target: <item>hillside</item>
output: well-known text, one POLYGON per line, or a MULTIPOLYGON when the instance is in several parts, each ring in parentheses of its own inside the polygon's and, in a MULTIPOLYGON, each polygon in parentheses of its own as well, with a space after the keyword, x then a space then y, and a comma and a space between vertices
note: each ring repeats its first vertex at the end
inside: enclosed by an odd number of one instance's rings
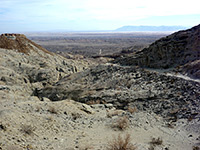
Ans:
POLYGON ((0 72, 1 74, 0 78, 3 83, 10 87, 6 87, 11 90, 9 91, 14 91, 18 89, 19 86, 23 88, 19 91, 24 95, 31 95, 36 88, 41 88, 47 85, 51 85, 51 84, 55 83, 65 76, 78 71, 82 71, 83 69, 88 67, 89 62, 81 60, 78 61, 74 60, 66 59, 63 57, 56 54, 50 52, 33 42, 28 39, 23 35, 17 34, 12 34, 8 35, 0 35, 0 54, 1 68, 0 72))
POLYGON ((132 149, 141 150, 177 149, 186 150, 199 148, 200 138, 200 109, 199 105, 200 89, 200 84, 199 80, 184 78, 173 74, 167 70, 164 72, 156 69, 180 66, 178 71, 191 71, 191 75, 199 75, 199 25, 189 30, 177 32, 153 43, 150 47, 137 52, 129 54, 115 60, 116 64, 111 63, 99 64, 90 60, 81 58, 68 59, 48 51, 37 44, 27 39, 25 35, 15 34, 4 34, 0 36, 0 149, 5 150, 111 150, 110 147, 123 144, 124 139, 132 149), (164 58, 169 55, 170 57, 164 58))
POLYGON ((128 109, 129 106, 134 107, 141 111, 146 111, 153 112, 162 116, 166 118, 174 119, 170 112, 178 108, 177 117, 180 118, 188 118, 194 113, 199 113, 199 109, 192 104, 198 104, 199 92, 199 84, 191 81, 186 81, 182 79, 164 74, 159 74, 155 72, 151 72, 135 67, 129 67, 106 65, 100 65, 90 69, 64 78, 52 86, 50 87, 46 87, 37 93, 40 98, 45 97, 49 98, 53 101, 57 101, 67 99, 72 99, 76 101, 87 103, 91 101, 98 101, 101 103, 112 103, 116 107, 124 110, 128 109))
POLYGON ((177 67, 180 67, 187 64, 200 59, 200 37, 199 39, 200 31, 200 25, 199 25, 190 29, 181 31, 175 33, 160 39, 150 45, 149 47, 135 53, 126 57, 120 58, 114 61, 122 65, 137 65, 142 67, 146 67, 160 69, 165 69, 177 67))
POLYGON ((42 47, 36 44, 30 40, 26 38, 26 36, 22 34, 2 34, 0 37, 0 48, 8 49, 13 50, 18 50, 16 51, 21 52, 25 54, 29 54, 29 52, 34 51, 36 52, 35 48, 36 49, 40 49, 40 51, 42 51, 46 53, 48 53, 52 55, 54 55, 42 47))

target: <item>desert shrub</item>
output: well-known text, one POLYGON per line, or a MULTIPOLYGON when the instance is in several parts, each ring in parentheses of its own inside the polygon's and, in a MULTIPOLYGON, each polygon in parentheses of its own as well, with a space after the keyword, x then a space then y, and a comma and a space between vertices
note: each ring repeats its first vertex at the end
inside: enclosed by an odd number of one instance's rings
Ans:
POLYGON ((155 147, 153 145, 149 145, 151 146, 147 149, 150 150, 155 150, 155 147))
POLYGON ((91 101, 87 101, 86 104, 89 105, 100 104, 100 100, 94 101, 96 100, 89 100, 91 101))
POLYGON ((189 122, 193 120, 194 118, 194 116, 189 116, 187 120, 189 122))
POLYGON ((166 124, 168 128, 174 128, 176 126, 172 123, 174 122, 170 122, 166 124))
POLYGON ((128 112, 130 112, 132 114, 136 112, 137 112, 137 107, 128 107, 128 112))
POLYGON ((72 113, 71 115, 74 121, 75 120, 79 118, 81 118, 81 114, 77 113, 72 113))
POLYGON ((108 111, 107 113, 107 117, 109 118, 113 118, 111 117, 116 116, 121 115, 125 112, 121 110, 115 110, 113 111, 108 111))
POLYGON ((49 107, 48 111, 53 114, 57 114, 58 112, 57 108, 56 110, 55 107, 51 107, 53 106, 49 107))
POLYGON ((32 145, 28 144, 27 146, 26 144, 26 149, 29 150, 33 150, 34 149, 32 145))
POLYGON ((21 132, 25 134, 29 135, 33 134, 34 128, 30 125, 22 125, 21 128, 21 132))
POLYGON ((50 117, 49 115, 46 119, 50 122, 52 122, 54 119, 52 115, 50 117))
POLYGON ((122 116, 124 117, 121 117, 114 123, 112 125, 113 128, 116 128, 120 130, 124 130, 128 128, 130 124, 128 118, 126 116, 122 116))
POLYGON ((200 150, 200 148, 197 146, 193 146, 193 150, 200 150))
POLYGON ((0 123, 0 130, 6 131, 7 129, 7 128, 4 124, 0 123))
POLYGON ((150 144, 155 146, 158 145, 162 145, 163 141, 159 136, 156 140, 156 138, 152 138, 150 144))
POLYGON ((123 138, 122 136, 118 135, 118 137, 114 137, 111 141, 108 142, 107 150, 136 150, 136 148, 131 142, 130 134, 125 134, 127 135, 123 138))

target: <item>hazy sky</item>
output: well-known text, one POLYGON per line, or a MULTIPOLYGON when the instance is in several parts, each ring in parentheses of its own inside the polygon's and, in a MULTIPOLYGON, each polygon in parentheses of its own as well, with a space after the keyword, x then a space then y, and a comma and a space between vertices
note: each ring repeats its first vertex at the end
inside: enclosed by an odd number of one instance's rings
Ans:
POLYGON ((192 26, 200 24, 200 0, 0 0, 0 32, 40 31, 63 30, 110 30, 118 28, 125 25, 173 25, 192 26))

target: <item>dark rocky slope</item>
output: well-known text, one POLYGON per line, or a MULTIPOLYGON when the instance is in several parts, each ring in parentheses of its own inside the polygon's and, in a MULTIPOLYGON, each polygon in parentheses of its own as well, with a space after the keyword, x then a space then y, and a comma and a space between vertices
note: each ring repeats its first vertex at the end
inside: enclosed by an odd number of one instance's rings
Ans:
POLYGON ((142 50, 126 57, 116 59, 114 62, 123 65, 137 65, 142 67, 159 68, 165 69, 167 68, 176 67, 200 59, 200 25, 199 25, 190 29, 177 32, 173 34, 166 37, 162 38, 159 40, 150 45, 149 47, 142 50))
POLYGON ((152 111, 165 117, 184 118, 188 118, 198 116, 200 109, 199 110, 200 92, 200 82, 198 81, 178 76, 172 72, 170 73, 165 72, 165 73, 153 71, 152 68, 166 69, 179 66, 179 71, 192 77, 199 77, 200 38, 200 25, 187 30, 178 32, 161 39, 150 45, 150 47, 131 55, 116 59, 115 62, 120 64, 123 66, 113 65, 101 65, 66 77, 51 86, 46 87, 37 91, 36 95, 40 97, 40 98, 47 97, 53 101, 63 100, 67 98, 86 103, 92 101, 99 101, 102 103, 111 103, 118 108, 126 109, 130 106, 136 106, 139 110, 152 111))
POLYGON ((108 65, 101 65, 94 68, 85 71, 80 73, 73 74, 61 80, 52 86, 44 88, 39 91, 37 96, 41 97, 47 97, 53 101, 63 100, 68 98, 77 101, 87 103, 93 102, 97 101, 103 103, 112 103, 115 107, 119 108, 126 109, 130 106, 133 107, 137 107, 137 109, 151 112, 152 111, 165 117, 180 118, 186 118, 193 117, 199 113, 199 109, 200 85, 198 82, 189 81, 176 77, 166 75, 168 74, 163 74, 134 67, 128 67, 108 65))
POLYGON ((188 63, 184 65, 179 67, 177 70, 183 74, 187 75, 188 77, 196 79, 200 79, 200 59, 193 61, 188 63))

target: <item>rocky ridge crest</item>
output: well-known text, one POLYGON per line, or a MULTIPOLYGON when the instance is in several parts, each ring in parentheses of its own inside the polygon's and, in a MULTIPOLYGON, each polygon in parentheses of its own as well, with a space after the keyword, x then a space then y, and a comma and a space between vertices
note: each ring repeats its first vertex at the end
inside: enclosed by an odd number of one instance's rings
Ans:
POLYGON ((11 33, 13 34, 5 33, 6 34, 1 34, 0 39, 0 48, 12 50, 17 50, 19 52, 29 55, 29 54, 31 51, 40 52, 36 50, 39 49, 39 50, 52 55, 54 54, 50 52, 45 49, 39 45, 35 43, 28 39, 25 35, 21 34, 17 34, 11 33))
POLYGON ((126 57, 116 59, 114 62, 123 65, 136 65, 142 67, 146 67, 164 69, 171 68, 184 65, 200 59, 200 25, 199 25, 187 30, 179 31, 166 37, 160 39, 155 42, 148 47, 140 51, 130 55, 126 57))

